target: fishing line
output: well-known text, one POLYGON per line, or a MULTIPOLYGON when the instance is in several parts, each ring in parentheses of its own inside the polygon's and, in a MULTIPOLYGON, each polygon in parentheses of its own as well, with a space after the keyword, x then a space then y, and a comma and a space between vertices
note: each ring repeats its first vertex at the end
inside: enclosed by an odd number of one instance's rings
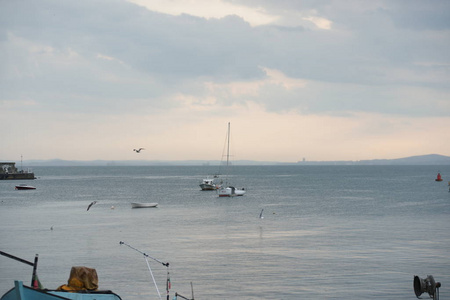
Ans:
POLYGON ((160 300, 162 298, 152 271, 149 263, 148 258, 149 258, 167 267, 167 280, 166 284, 167 294, 167 299, 169 299, 169 290, 171 286, 170 282, 169 271, 169 262, 165 263, 153 257, 152 257, 145 253, 122 241, 119 242, 120 245, 125 245, 130 248, 138 252, 143 255, 145 259, 151 276, 158 294, 160 300))
POLYGON ((160 292, 156 283, 156 281, 152 272, 149 262, 147 257, 144 257, 145 259, 150 273, 156 289, 160 300, 161 298, 162 300, 160 292))

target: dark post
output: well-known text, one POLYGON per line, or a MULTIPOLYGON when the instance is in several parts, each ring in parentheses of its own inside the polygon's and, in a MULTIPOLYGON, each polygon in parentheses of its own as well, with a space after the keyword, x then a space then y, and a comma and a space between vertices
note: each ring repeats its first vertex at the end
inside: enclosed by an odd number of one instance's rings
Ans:
POLYGON ((38 258, 38 254, 36 254, 33 266, 33 270, 31 282, 31 286, 35 289, 38 289, 39 287, 39 285, 37 281, 37 270, 38 258))

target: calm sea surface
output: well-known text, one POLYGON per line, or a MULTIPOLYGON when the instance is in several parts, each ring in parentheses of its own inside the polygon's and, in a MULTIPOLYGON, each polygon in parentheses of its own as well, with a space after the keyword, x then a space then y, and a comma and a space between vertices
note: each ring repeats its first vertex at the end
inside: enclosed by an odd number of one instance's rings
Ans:
MULTIPOLYGON (((38 179, 33 181, 0 181, 0 250, 33 262, 34 254, 39 254, 38 274, 43 286, 52 289, 66 283, 72 266, 85 266, 97 269, 101 289, 112 289, 125 300, 158 299, 144 256, 119 242, 123 241, 157 259, 170 263, 171 299, 175 292, 190 297, 192 282, 196 299, 414 299, 413 276, 425 277, 429 274, 442 283, 440 299, 450 299, 450 195, 447 183, 450 179, 450 166, 237 166, 233 168, 232 182, 247 189, 245 197, 219 198, 215 192, 201 191, 198 185, 205 175, 216 173, 217 166, 150 167, 38 167, 34 170, 38 179), (131 209, 130 202, 159 202, 158 208, 131 209), (35 191, 15 191, 14 185, 26 182, 37 187, 35 191), (434 182, 438 170, 443 176, 444 182, 434 182), (98 203, 86 211, 88 205, 94 200, 98 203), (258 218, 262 208, 264 219, 258 218)), ((32 268, 0 255, 0 296, 11 288, 16 278, 30 284, 32 268)), ((165 293, 166 267, 150 259, 150 265, 163 297, 165 293)))

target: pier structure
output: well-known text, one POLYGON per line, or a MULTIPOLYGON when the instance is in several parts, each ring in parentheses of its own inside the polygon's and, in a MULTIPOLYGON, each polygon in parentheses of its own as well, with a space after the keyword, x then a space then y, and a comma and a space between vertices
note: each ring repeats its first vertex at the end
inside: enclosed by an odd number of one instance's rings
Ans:
POLYGON ((31 169, 23 170, 18 170, 15 165, 15 162, 0 162, 0 180, 15 180, 32 179, 36 179, 31 169))

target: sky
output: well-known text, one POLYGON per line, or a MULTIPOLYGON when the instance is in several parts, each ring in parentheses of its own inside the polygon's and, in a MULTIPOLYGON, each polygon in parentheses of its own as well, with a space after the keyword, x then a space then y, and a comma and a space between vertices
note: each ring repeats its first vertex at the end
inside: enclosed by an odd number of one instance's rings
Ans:
POLYGON ((450 155, 450 0, 383 0, 377 1, 285 0, 0 0, 0 162, 40 159, 89 160, 221 160, 229 121, 231 125, 231 152, 233 159, 282 162, 387 159, 429 154, 450 155), (138 147, 146 148, 138 154, 132 150, 138 147))

